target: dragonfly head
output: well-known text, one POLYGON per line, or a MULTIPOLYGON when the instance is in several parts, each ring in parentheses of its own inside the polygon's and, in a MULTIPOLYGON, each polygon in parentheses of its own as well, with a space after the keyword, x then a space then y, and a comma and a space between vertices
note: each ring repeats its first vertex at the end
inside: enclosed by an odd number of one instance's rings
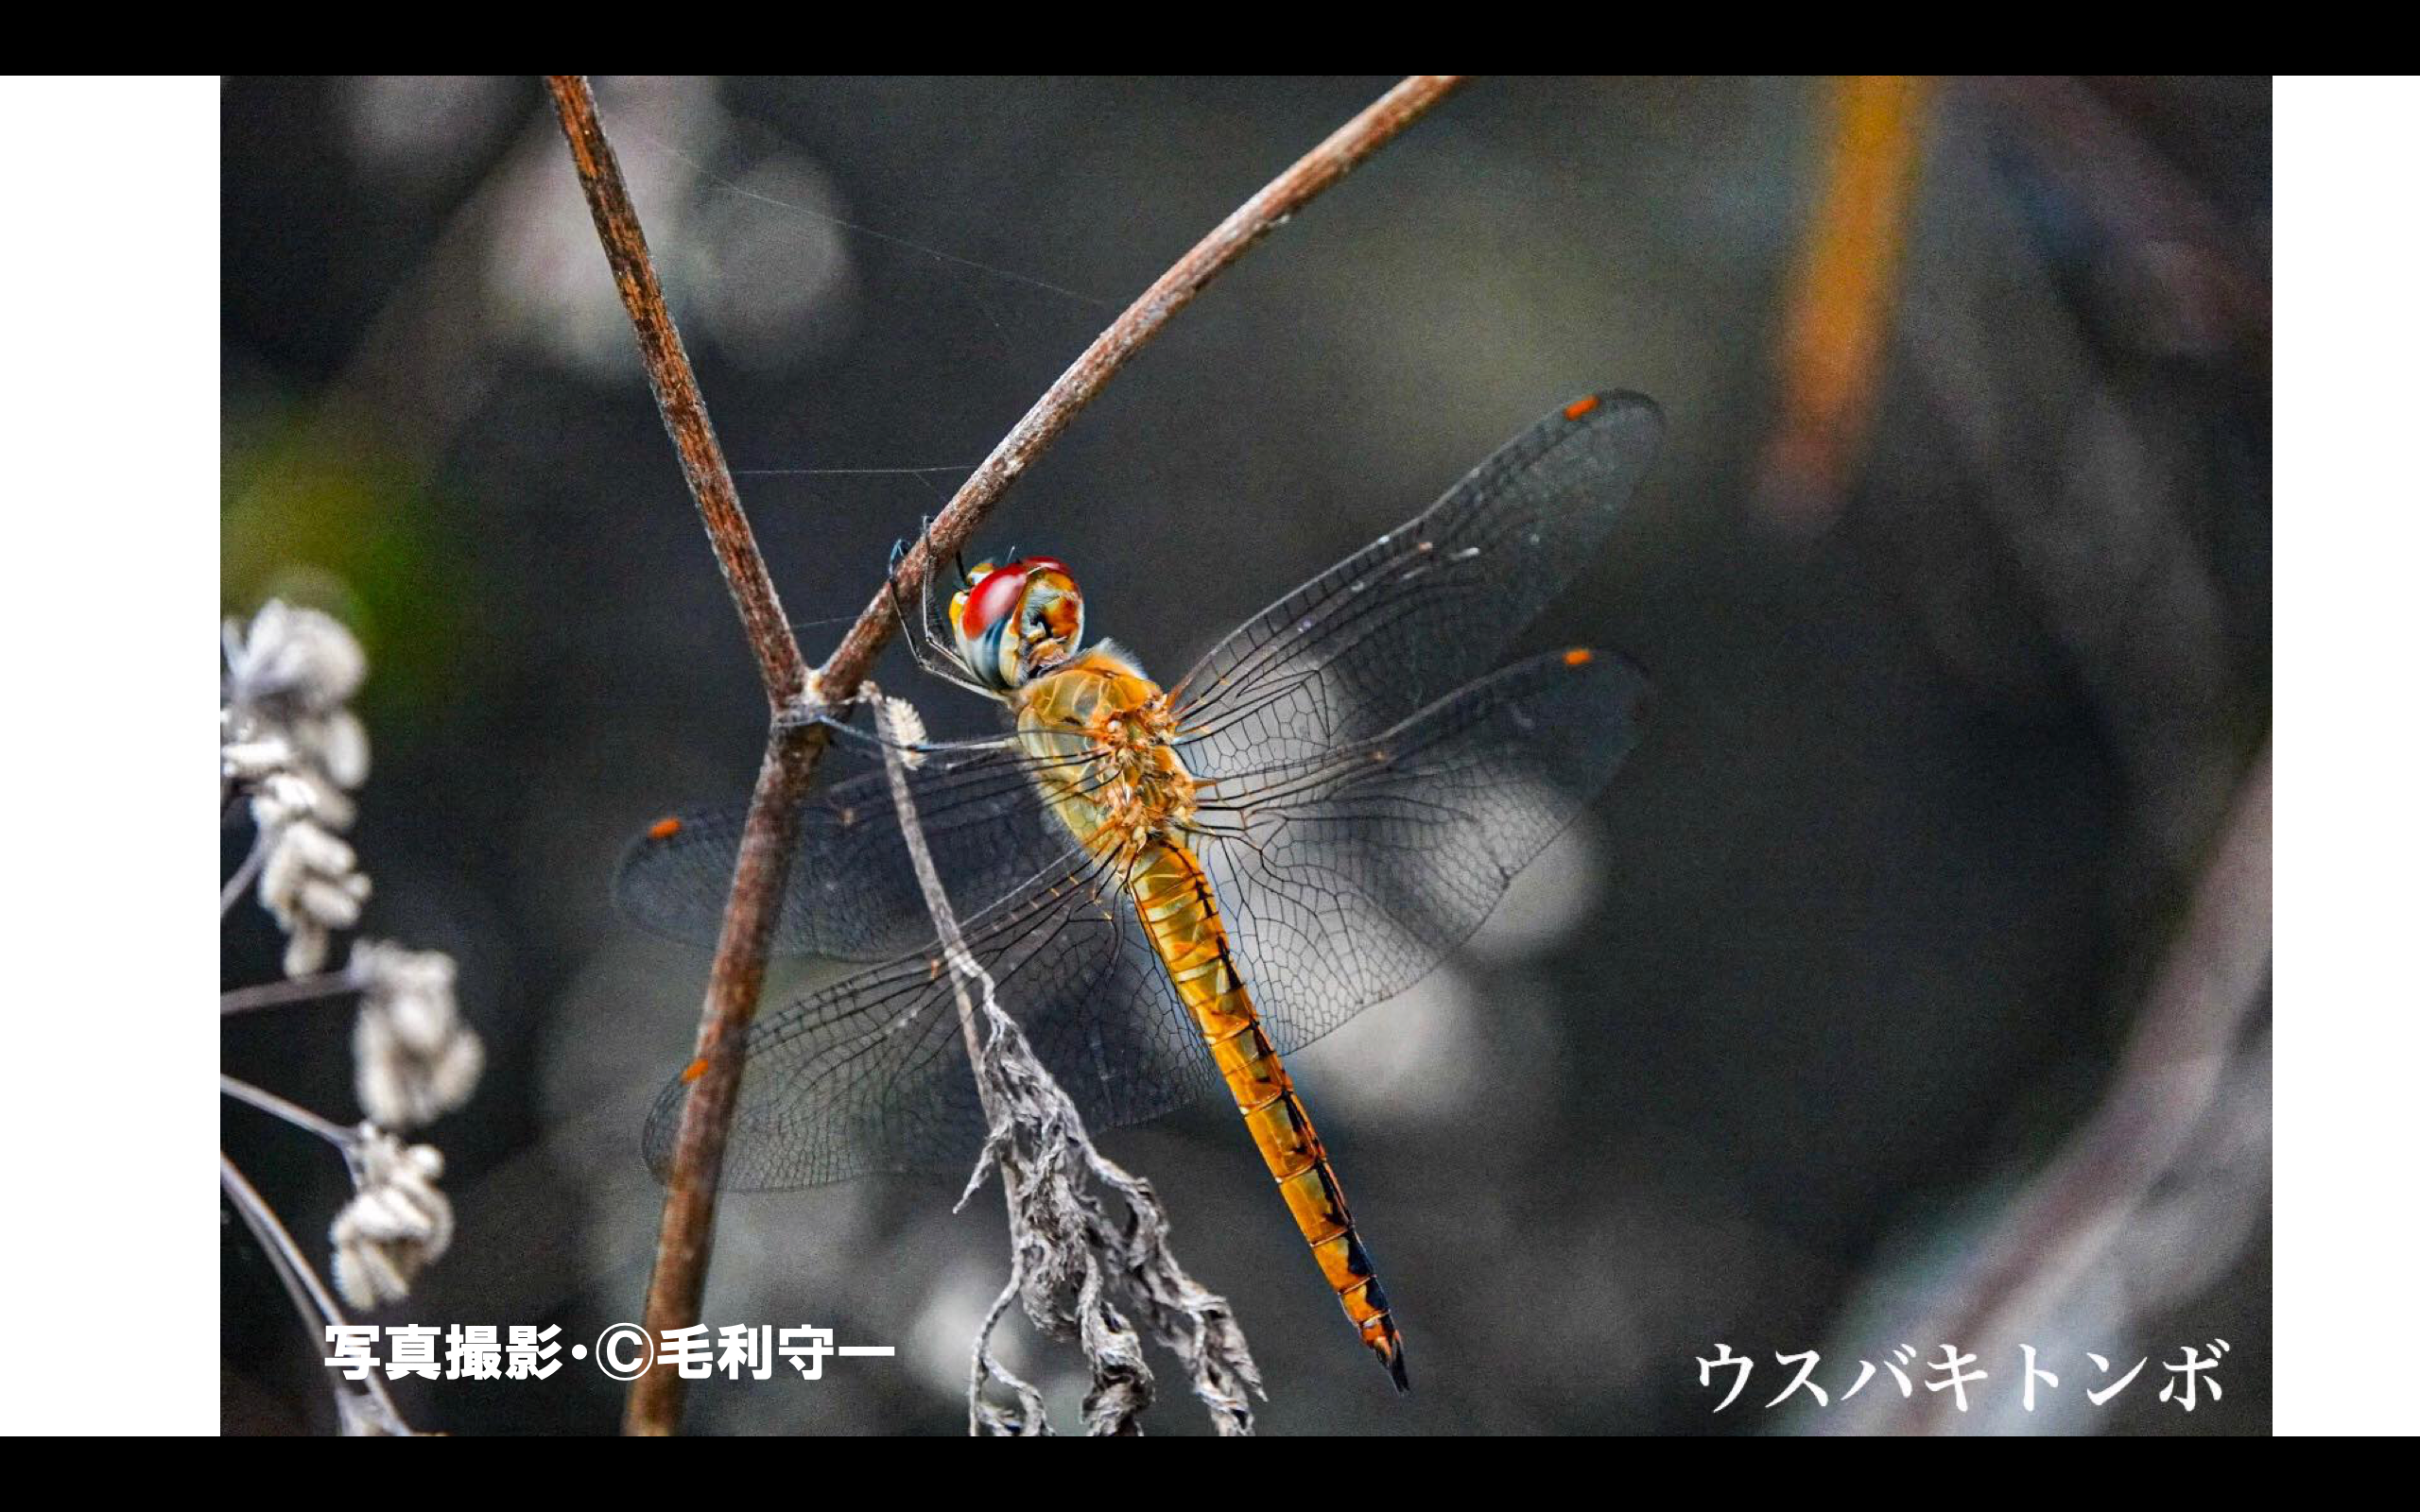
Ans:
POLYGON ((981 680, 1001 693, 1013 690, 1036 674, 1074 655, 1081 644, 1085 617, 1080 592, 1064 564, 1051 558, 1032 557, 999 565, 986 563, 971 571, 967 587, 955 595, 948 610, 959 653, 968 668, 981 680))

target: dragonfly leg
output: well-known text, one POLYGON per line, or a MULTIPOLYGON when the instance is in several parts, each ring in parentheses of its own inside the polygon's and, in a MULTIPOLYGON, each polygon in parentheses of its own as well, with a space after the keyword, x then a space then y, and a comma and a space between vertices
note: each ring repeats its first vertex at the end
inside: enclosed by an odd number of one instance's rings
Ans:
POLYGON ((793 730, 811 724, 821 723, 836 729, 847 729, 843 720, 835 716, 821 689, 819 678, 810 673, 808 688, 779 708, 774 714, 774 724, 779 729, 793 730))
MULTIPOLYGON (((885 584, 909 654, 921 672, 990 697, 995 696, 975 680, 955 653, 942 646, 931 633, 930 604, 931 571, 926 570, 920 590, 920 613, 911 619, 898 587, 897 571, 908 551, 905 540, 893 542, 885 584)), ((925 541, 929 516, 921 521, 918 541, 925 541)))
POLYGON ((848 722, 825 713, 820 719, 836 732, 864 745, 888 747, 917 756, 958 754, 1009 748, 1015 745, 1014 737, 1008 735, 959 740, 904 742, 890 741, 877 732, 862 730, 848 722))

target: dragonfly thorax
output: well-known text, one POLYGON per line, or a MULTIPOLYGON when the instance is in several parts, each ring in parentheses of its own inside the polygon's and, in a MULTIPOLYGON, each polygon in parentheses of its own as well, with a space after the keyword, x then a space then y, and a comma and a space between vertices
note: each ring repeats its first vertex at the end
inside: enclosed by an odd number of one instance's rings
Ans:
POLYGON ((1176 721, 1167 695, 1115 645, 1106 643, 1027 681, 1010 694, 1019 741, 1033 763, 1034 780, 1075 838, 1107 855, 1129 859, 1152 841, 1183 831, 1195 817, 1197 783, 1175 750, 1176 721))

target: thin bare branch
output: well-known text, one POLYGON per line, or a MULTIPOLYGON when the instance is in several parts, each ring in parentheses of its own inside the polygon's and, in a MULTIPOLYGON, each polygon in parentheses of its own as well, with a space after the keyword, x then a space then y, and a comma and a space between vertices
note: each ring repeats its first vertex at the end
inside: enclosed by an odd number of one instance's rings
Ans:
MULTIPOLYGON (((698 1323, 711 1255, 720 1172, 741 1085, 748 1034, 761 997, 764 974, 795 848, 799 813, 826 737, 824 725, 784 727, 778 723, 770 735, 743 829, 732 886, 705 994, 690 1087, 676 1142, 644 1316, 646 1327, 657 1336, 698 1323)), ((677 1430, 685 1385, 675 1369, 650 1369, 632 1382, 625 1415, 626 1433, 666 1435, 677 1430)))
MULTIPOLYGON (((323 1325, 344 1326, 346 1317, 267 1201, 222 1152, 222 1191, 265 1251, 315 1344, 325 1347, 323 1325)), ((374 1371, 359 1383, 361 1391, 351 1391, 342 1377, 329 1373, 341 1418, 349 1433, 362 1427, 403 1436, 413 1433, 374 1371)))
MULTIPOLYGON (((878 591, 819 673, 808 673, 750 528, 653 267, 639 221, 584 77, 550 75, 546 81, 620 294, 632 320, 650 384, 755 654, 775 715, 743 836, 703 1008, 694 1079, 677 1139, 645 1322, 654 1332, 696 1323, 711 1252, 716 1191, 767 958, 795 843, 797 812, 827 740, 825 725, 797 716, 849 703, 896 626, 889 586, 878 591)), ((903 598, 917 595, 935 562, 950 558, 976 532, 1016 478, 1045 452, 1106 382, 1219 273, 1459 86, 1456 77, 1416 76, 1401 82, 1253 196, 1165 273, 1087 348, 996 447, 898 565, 894 580, 903 598)), ((668 1434, 677 1427, 683 1390, 678 1373, 655 1369, 634 1381, 624 1420, 628 1433, 668 1434)))
POLYGON ((301 978, 280 980, 224 990, 221 996, 221 1017, 306 1002, 320 1001, 354 993, 361 986, 348 970, 321 972, 301 978))
MULTIPOLYGON (((1403 80, 1248 199, 1140 295, 1073 363, 995 447, 898 565, 895 579, 903 601, 915 601, 927 573, 963 547, 1001 495, 1059 436, 1116 371, 1219 274, 1460 86, 1461 76, 1413 76, 1403 80)), ((896 626, 887 589, 876 593, 822 670, 824 696, 837 703, 852 696, 896 626)))
MULTIPOLYGON (((1976 1248, 1977 1260, 1925 1317, 1909 1321, 1903 1335, 1990 1355, 2005 1352, 2025 1324, 2058 1315, 2058 1303, 2180 1160, 2211 1112, 2271 977, 2273 782, 2270 751, 2264 747, 2239 788, 2120 1062, 2116 1080, 2098 1111, 1976 1248)), ((1955 1418, 1935 1391, 1897 1405, 1892 1431, 1941 1432, 1955 1418)))
MULTIPOLYGON (((1001 1127, 1008 1117, 993 1079, 982 1074, 984 1045, 969 984, 980 985, 988 1006, 996 1012, 995 988, 988 973, 969 955, 916 810, 902 747, 916 737, 899 723, 893 706, 870 680, 861 690, 874 704, 885 770, 913 868, 947 960, 963 1044, 989 1130, 1001 1127)), ((1021 1292, 1025 1279, 1024 1247, 1018 1241, 1021 1177, 1018 1163, 1011 1160, 998 1162, 1011 1241, 1010 1275, 983 1319, 976 1343, 968 1390, 970 1431, 1003 1436, 1038 1436, 1049 1433, 1046 1410, 1039 1390, 996 1361, 988 1347, 996 1324, 1021 1292), (994 1381, 1017 1400, 1013 1412, 992 1404, 985 1392, 994 1381)), ((960 1204, 973 1194, 971 1184, 960 1204)))
POLYGON ((234 906, 258 876, 266 861, 268 853, 267 836, 257 835, 244 861, 233 874, 222 885, 221 910, 222 920, 234 906))
MULTIPOLYGON (((776 717, 745 826, 721 932, 708 981, 697 1046, 699 1072, 680 1129, 645 1311, 646 1327, 659 1332, 693 1325, 698 1319, 711 1251, 717 1188, 744 1063, 745 1040, 758 1004, 769 944, 795 843, 796 815, 824 742, 822 726, 786 726, 776 717)), ((675 323, 665 301, 636 213, 585 77, 549 76, 547 84, 620 295, 631 320, 653 392, 777 713, 800 699, 807 688, 807 669, 741 505, 675 323)), ((677 1426, 683 1389, 676 1371, 649 1371, 632 1383, 624 1425, 631 1433, 670 1434, 677 1426)))
POLYGON ((233 1097, 329 1143, 350 1158, 359 1141, 354 1130, 328 1120, 288 1100, 233 1077, 221 1074, 221 1093, 233 1097))
POLYGON ((740 504, 679 332, 664 298, 636 212, 600 120, 590 85, 583 76, 549 76, 546 81, 622 301, 631 319, 651 387, 762 673, 769 697, 777 708, 797 697, 805 687, 806 664, 781 609, 776 590, 740 504))

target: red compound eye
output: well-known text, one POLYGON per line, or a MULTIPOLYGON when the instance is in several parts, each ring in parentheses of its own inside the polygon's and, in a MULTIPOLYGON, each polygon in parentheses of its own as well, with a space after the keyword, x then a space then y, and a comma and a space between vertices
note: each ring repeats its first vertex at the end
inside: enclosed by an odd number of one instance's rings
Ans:
POLYGON ((970 593, 961 614, 960 632, 970 638, 979 637, 1012 611, 1022 595, 1027 579, 1026 563, 1007 564, 984 576, 970 593))
POLYGON ((971 638, 979 637, 1015 610, 1033 573, 1047 571, 1070 576, 1063 563, 1048 557, 1033 557, 1004 564, 987 576, 971 590, 961 615, 960 632, 971 638))

